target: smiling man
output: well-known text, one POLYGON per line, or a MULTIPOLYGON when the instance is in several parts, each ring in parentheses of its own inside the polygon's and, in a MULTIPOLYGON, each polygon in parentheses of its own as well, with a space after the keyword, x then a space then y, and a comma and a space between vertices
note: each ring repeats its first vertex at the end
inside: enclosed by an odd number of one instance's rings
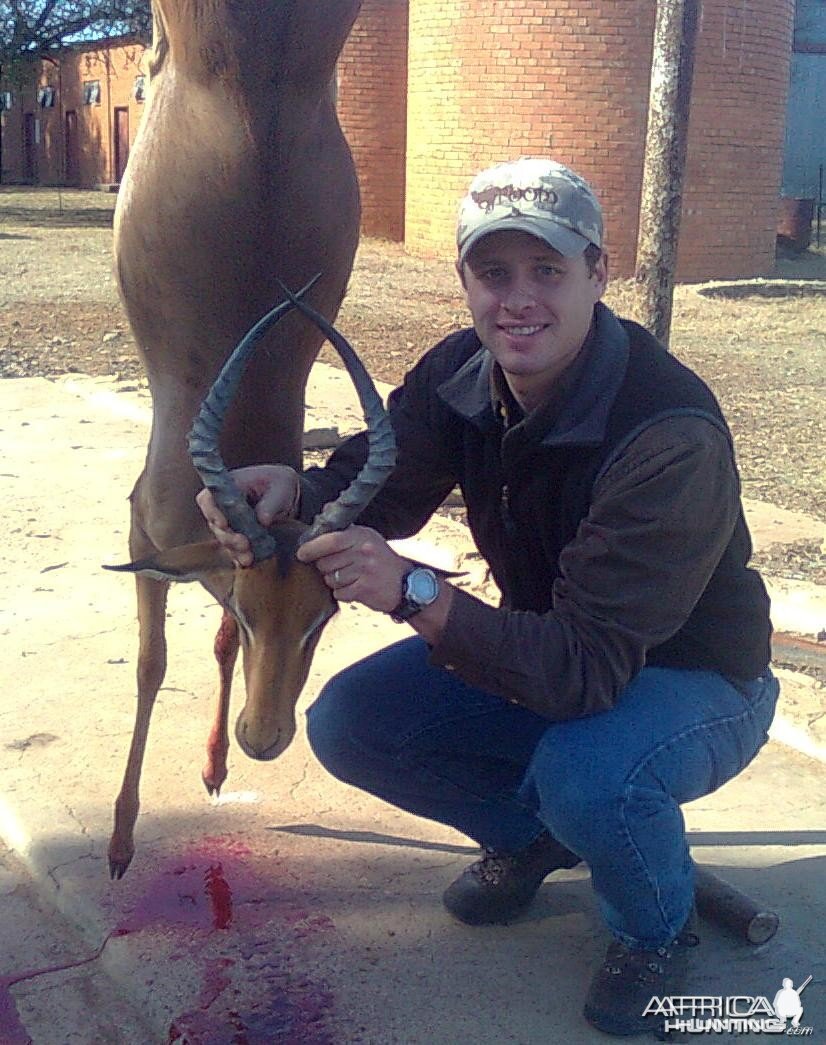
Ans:
MULTIPOLYGON (((447 911, 468 925, 509 922, 529 904, 548 874, 586 863, 611 942, 586 994, 584 1016, 602 1031, 626 1036, 657 1029, 655 1017, 642 1015, 652 996, 681 995, 689 949, 697 943, 692 865, 680 805, 714 790, 741 771, 764 744, 779 690, 769 668, 769 602, 761 578, 747 566, 751 554, 730 433, 712 392, 639 326, 618 317, 601 302, 607 280, 601 209, 590 187, 576 174, 552 160, 528 157, 481 172, 459 208, 457 267, 474 323, 429 350, 389 401, 399 451, 394 475, 353 527, 304 544, 298 556, 316 565, 337 597, 386 612, 418 632, 332 678, 308 713, 308 737, 320 761, 337 777, 418 815, 452 825, 479 843, 483 854, 443 894, 447 911), (414 534, 457 483, 464 493, 470 529, 503 594, 500 607, 487 606, 440 575, 397 556, 385 539, 414 534)), ((298 475, 281 465, 233 473, 254 499, 262 523, 293 511, 307 521, 348 483, 366 456, 366 436, 355 436, 336 451, 325 467, 298 475)), ((216 535, 243 564, 251 561, 245 538, 232 534, 205 491, 198 500, 216 535)))
POLYGON ((593 321, 594 306, 605 289, 607 274, 604 254, 590 268, 582 255, 568 259, 525 231, 493 231, 466 254, 466 260, 459 270, 478 336, 504 376, 509 389, 524 411, 530 412, 546 400, 558 378, 576 358, 584 344, 593 321))

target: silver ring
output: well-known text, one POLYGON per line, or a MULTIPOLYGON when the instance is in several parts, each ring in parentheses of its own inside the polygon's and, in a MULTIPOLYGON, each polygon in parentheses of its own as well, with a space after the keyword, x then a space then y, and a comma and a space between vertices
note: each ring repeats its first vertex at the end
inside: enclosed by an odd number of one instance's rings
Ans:
POLYGON ((338 587, 340 580, 340 570, 336 569, 333 573, 333 583, 334 587, 338 587))

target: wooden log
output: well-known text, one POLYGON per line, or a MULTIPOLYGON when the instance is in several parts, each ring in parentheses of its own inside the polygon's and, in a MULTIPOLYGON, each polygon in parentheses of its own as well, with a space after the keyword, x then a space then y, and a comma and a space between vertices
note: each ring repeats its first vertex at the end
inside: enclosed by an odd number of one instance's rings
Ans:
POLYGON ((758 903, 704 867, 695 866, 695 897, 698 914, 730 930, 753 945, 765 943, 774 936, 779 925, 779 917, 777 913, 758 903))

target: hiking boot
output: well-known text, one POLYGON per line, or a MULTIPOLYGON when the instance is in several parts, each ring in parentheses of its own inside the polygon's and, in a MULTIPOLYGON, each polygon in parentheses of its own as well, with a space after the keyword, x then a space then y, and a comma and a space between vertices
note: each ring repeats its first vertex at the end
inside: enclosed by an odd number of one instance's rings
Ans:
POLYGON ((616 939, 609 945, 605 960, 592 979, 584 1008, 584 1016, 596 1028, 608 1034, 627 1036, 653 1032, 661 1040, 670 1040, 664 1029, 664 1016, 660 1013, 642 1014, 654 997, 664 998, 683 994, 688 962, 688 950, 700 943, 696 931, 696 916, 693 910, 683 929, 671 943, 652 950, 632 950, 616 939))
POLYGON ((443 893, 443 902, 448 911, 461 922, 473 925, 506 923, 523 910, 533 899, 546 876, 554 870, 573 867, 580 863, 580 858, 560 844, 548 832, 543 832, 525 849, 510 856, 485 847, 482 858, 468 867, 443 893))

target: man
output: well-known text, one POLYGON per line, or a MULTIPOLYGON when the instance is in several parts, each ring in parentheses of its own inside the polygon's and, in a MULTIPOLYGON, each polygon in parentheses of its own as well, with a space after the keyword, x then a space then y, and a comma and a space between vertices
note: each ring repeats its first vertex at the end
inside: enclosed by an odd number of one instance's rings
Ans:
MULTIPOLYGON (((453 916, 469 924, 508 922, 527 906, 548 874, 585 861, 612 941, 587 993, 584 1016, 602 1031, 624 1035, 656 1029, 641 1015, 652 996, 681 994, 689 947, 696 944, 692 868, 679 804, 711 792, 743 769, 765 741, 779 689, 770 672, 768 600, 760 577, 746 566, 751 551, 729 431, 711 391, 640 327, 619 319, 601 302, 608 276, 600 207, 589 186, 569 169, 546 159, 526 158, 478 174, 459 210, 457 267, 474 325, 448 337, 425 355, 389 400, 398 446, 398 468, 355 526, 308 542, 297 554, 318 567, 337 598, 389 613, 418 632, 332 678, 308 714, 308 737, 320 761, 337 777, 419 815, 452 825, 479 842, 484 854, 445 890, 444 903, 453 916), (384 540, 415 533, 457 482, 464 492, 470 529, 503 594, 501 607, 490 607, 433 572, 399 557, 384 540)), ((283 465, 235 472, 264 523, 298 508, 307 520, 350 479, 365 457, 365 437, 356 436, 300 479, 283 465)), ((229 532, 207 493, 198 499, 215 532, 243 565, 252 561, 245 539, 229 532)))

